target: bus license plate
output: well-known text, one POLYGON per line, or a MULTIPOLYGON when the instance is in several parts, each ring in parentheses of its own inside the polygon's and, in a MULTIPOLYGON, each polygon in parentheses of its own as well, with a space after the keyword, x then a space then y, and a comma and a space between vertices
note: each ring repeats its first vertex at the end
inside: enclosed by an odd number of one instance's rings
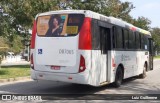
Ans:
POLYGON ((51 66, 51 69, 56 70, 60 70, 60 66, 51 66))

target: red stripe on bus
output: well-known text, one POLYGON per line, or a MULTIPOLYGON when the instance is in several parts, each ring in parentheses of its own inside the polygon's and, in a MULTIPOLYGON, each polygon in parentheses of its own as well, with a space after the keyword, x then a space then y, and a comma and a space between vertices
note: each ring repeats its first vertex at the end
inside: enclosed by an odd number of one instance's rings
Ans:
POLYGON ((32 32, 31 43, 31 47, 30 45, 31 49, 33 49, 35 48, 35 44, 36 32, 37 32, 36 29, 36 22, 35 20, 32 28, 32 32))
POLYGON ((91 18, 87 17, 84 19, 84 21, 82 27, 80 31, 79 38, 79 49, 87 50, 91 50, 92 46, 91 48, 91 18))

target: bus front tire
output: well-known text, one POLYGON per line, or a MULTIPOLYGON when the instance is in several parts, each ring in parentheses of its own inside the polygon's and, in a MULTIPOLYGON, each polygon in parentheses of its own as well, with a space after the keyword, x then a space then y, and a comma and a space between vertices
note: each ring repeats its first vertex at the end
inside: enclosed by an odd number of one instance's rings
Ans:
POLYGON ((143 69, 143 73, 139 75, 139 78, 144 79, 146 76, 146 64, 145 64, 143 69))
POLYGON ((123 72, 121 67, 119 66, 117 69, 115 78, 115 82, 113 83, 114 85, 114 87, 118 88, 118 86, 119 88, 122 83, 123 77, 123 72))

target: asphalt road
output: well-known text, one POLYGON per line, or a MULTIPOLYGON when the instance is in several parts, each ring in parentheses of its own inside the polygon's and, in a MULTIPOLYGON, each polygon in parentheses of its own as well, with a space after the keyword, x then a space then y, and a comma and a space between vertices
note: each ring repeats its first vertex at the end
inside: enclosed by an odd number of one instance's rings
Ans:
MULTIPOLYGON (((154 63, 154 70, 152 71, 147 72, 147 77, 144 79, 140 79, 136 78, 136 77, 125 80, 120 88, 114 88, 112 85, 112 84, 101 87, 95 87, 83 85, 78 85, 67 83, 58 82, 44 81, 33 81, 31 80, 18 82, 8 83, 0 83, 0 94, 8 93, 21 94, 160 94, 160 60, 155 60, 154 63)), ((87 101, 78 101, 79 103, 83 102, 83 103, 87 101)), ((102 103, 105 101, 98 101, 102 103)), ((147 101, 143 102, 146 103, 147 101)), ((89 103, 89 102, 90 101, 86 102, 89 103)), ((158 102, 160 102, 159 100, 158 102)))

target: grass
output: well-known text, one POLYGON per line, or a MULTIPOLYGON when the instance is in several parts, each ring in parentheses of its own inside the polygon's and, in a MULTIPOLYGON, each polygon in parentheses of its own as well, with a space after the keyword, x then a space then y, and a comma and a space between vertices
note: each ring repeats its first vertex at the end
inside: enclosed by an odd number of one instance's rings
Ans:
POLYGON ((160 55, 156 56, 155 55, 154 59, 160 59, 160 55))
POLYGON ((0 79, 4 79, 13 78, 19 77, 30 76, 30 66, 28 65, 22 65, 18 66, 4 66, 0 68, 0 79))

